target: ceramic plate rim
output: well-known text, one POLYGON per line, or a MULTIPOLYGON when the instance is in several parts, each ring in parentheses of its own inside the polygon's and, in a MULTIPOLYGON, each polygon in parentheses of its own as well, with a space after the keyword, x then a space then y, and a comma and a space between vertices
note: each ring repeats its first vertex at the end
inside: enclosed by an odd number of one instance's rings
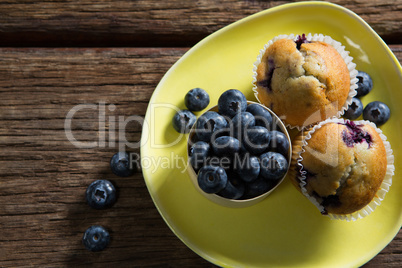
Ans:
MULTIPOLYGON (((155 89, 150 99, 149 103, 153 103, 158 94, 161 90, 162 86, 169 75, 175 68, 178 65, 196 50, 215 36, 231 28, 260 16, 266 16, 274 12, 279 12, 290 8, 294 8, 300 6, 318 6, 335 9, 348 15, 361 24, 386 48, 389 55, 391 56, 393 63, 398 70, 401 77, 402 75, 402 68, 396 57, 381 38, 362 18, 352 11, 342 6, 333 3, 320 1, 303 1, 301 2, 289 3, 270 8, 251 15, 246 17, 220 29, 206 37, 199 42, 185 53, 179 60, 175 62, 162 78, 155 89)), ((158 211, 171 230, 184 244, 201 257, 213 263, 220 262, 209 255, 203 253, 202 249, 198 247, 189 241, 186 240, 178 234, 161 210, 156 199, 156 197, 151 194, 149 183, 147 179, 146 169, 142 169, 143 176, 151 197, 158 211)), ((377 253, 370 257, 360 258, 357 264, 359 266, 364 264, 377 255, 398 233, 402 225, 402 216, 399 219, 399 227, 396 226, 392 233, 392 238, 383 248, 382 246, 376 249, 377 253)), ((149 109, 146 110, 145 120, 149 119, 149 109)), ((141 139, 149 133, 143 129, 141 139)), ((144 146, 141 146, 141 155, 145 155, 144 146)))

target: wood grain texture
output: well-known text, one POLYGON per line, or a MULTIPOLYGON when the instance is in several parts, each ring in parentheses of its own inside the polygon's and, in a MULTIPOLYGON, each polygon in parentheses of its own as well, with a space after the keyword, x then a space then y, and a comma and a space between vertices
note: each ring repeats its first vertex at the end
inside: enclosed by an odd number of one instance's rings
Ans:
MULTIPOLYGON (((233 22, 260 11, 286 3, 299 1, 263 0, 244 0, 240 1, 230 0, 199 0, 195 1, 179 0, 164 1, 154 0, 129 1, 125 0, 84 0, 80 1, 36 0, 8 0, 0 2, 0 46, 105 46, 128 46, 132 47, 147 46, 159 47, 164 46, 191 46, 204 37, 221 28, 233 22)), ((341 5, 354 11, 370 24, 379 35, 388 43, 402 43, 402 0, 334 0, 329 2, 341 5)))
MULTIPOLYGON (((140 171, 130 178, 121 178, 111 174, 109 160, 123 140, 117 136, 110 136, 111 120, 103 122, 99 117, 101 106, 105 109, 106 118, 127 118, 133 115, 143 117, 154 89, 165 72, 194 44, 211 33, 235 21, 268 8, 293 1, 267 0, 200 0, 194 1, 176 0, 168 1, 146 0, 135 1, 89 0, 76 1, 52 0, 0 0, 0 86, 0 267, 108 267, 114 265, 118 267, 215 267, 187 248, 166 225, 152 202, 140 171), (85 188, 95 179, 110 179, 119 190, 119 200, 113 208, 100 212, 89 208, 84 199, 85 188), (81 243, 82 234, 91 224, 101 224, 110 230, 112 239, 109 248, 100 254, 88 252, 81 243), (68 139, 65 129, 65 118, 72 108, 83 104, 96 104, 74 114, 71 126, 74 137, 82 142, 101 142, 101 146, 90 149, 77 149, 68 139), (59 48, 33 48, 38 46, 59 48)), ((398 59, 402 62, 402 0, 335 0, 331 1, 354 11, 370 24, 392 48, 398 59)), ((402 267, 402 230, 381 253, 363 267, 402 267)), ((126 126, 124 138, 133 142, 140 140, 141 125, 133 122, 126 126)))
MULTIPOLYGON (((215 267, 188 249, 169 229, 152 202, 140 171, 130 178, 120 178, 110 172, 109 159, 117 150, 118 137, 111 139, 116 145, 86 149, 78 149, 67 139, 64 127, 65 117, 74 106, 81 104, 105 104, 106 116, 144 116, 148 102, 158 82, 175 61, 186 52, 188 48, 19 48, 1 48, 0 53, 0 227, 0 267, 7 267, 109 267, 113 265, 120 267, 215 267), (99 178, 111 180, 119 190, 119 199, 113 208, 100 212, 89 208, 84 199, 84 192, 89 183, 99 178), (112 240, 108 249, 101 253, 90 253, 81 244, 82 233, 92 224, 102 224, 111 231, 112 240), (110 104, 115 105, 115 110, 109 111, 110 104)), ((99 126, 99 110, 85 109, 75 114, 72 126, 73 135, 80 141, 99 141, 103 130, 99 126)), ((400 267, 402 263, 402 230, 397 237, 365 267, 400 267)), ((141 128, 137 123, 126 127, 126 138, 132 141, 139 141, 141 128)), ((402 45, 395 45, 391 48, 402 62, 402 45)), ((111 125, 105 123, 106 135, 111 125)))
MULTIPOLYGON (((181 56, 186 49, 147 49, 30 49, 24 50, 2 49, 0 53, 0 216, 0 267, 18 267, 25 266, 46 267, 107 266, 115 264, 119 267, 165 265, 172 263, 185 267, 206 262, 186 248, 169 229, 158 213, 150 197, 140 171, 130 178, 120 178, 110 173, 109 158, 118 150, 118 146, 90 149, 78 149, 69 142, 64 131, 64 119, 71 108, 82 103, 113 103, 116 107, 113 113, 107 110, 107 115, 122 116, 138 115, 144 116, 148 101, 157 83, 170 66, 181 56), (119 190, 119 199, 114 208, 100 212, 89 208, 84 199, 85 188, 95 179, 110 179, 119 190), (112 238, 109 250, 101 254, 90 253, 80 244, 83 233, 91 224, 101 224, 110 230, 112 238)), ((80 141, 97 141, 99 137, 99 114, 97 110, 85 109, 75 114, 72 127, 73 135, 80 141)), ((138 124, 127 125, 126 136, 130 141, 139 141, 141 129, 138 124)))

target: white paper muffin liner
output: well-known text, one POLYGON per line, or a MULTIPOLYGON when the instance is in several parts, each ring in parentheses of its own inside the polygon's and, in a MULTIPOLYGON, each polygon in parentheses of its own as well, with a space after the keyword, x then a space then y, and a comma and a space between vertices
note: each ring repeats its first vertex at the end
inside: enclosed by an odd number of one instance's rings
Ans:
MULTIPOLYGON (((386 174, 381 185, 372 201, 361 209, 353 213, 342 215, 329 213, 325 215, 334 220, 337 219, 339 220, 354 221, 365 217, 374 211, 376 207, 380 205, 389 189, 392 184, 392 178, 395 169, 393 152, 390 145, 386 137, 382 132, 374 123, 364 120, 352 121, 357 125, 362 124, 369 125, 375 129, 383 141, 386 150, 387 160, 387 169, 386 174)), ((314 197, 309 195, 305 187, 306 173, 303 169, 303 165, 302 163, 303 159, 302 155, 305 151, 304 147, 306 146, 313 133, 327 123, 345 123, 347 120, 335 118, 330 118, 317 124, 309 130, 305 130, 302 134, 298 135, 293 142, 293 153, 292 157, 293 165, 292 169, 294 172, 292 175, 296 176, 296 180, 299 181, 299 186, 302 193, 319 209, 321 213, 324 212, 324 208, 314 197)))
MULTIPOLYGON (((357 76, 356 64, 353 62, 353 58, 349 55, 349 51, 346 51, 344 46, 339 42, 335 40, 328 36, 321 34, 314 34, 314 36, 310 33, 306 35, 306 40, 311 41, 319 41, 324 42, 330 45, 335 48, 342 57, 346 64, 349 71, 350 77, 350 90, 347 99, 342 107, 334 117, 340 118, 348 108, 352 102, 352 98, 357 94, 356 90, 358 81, 357 76)), ((253 79, 252 77, 253 88, 252 88, 255 96, 259 103, 264 104, 260 101, 258 97, 257 84, 257 67, 261 62, 264 54, 268 47, 278 40, 286 38, 296 41, 299 35, 289 34, 291 35, 280 35, 275 37, 268 42, 264 46, 261 50, 256 60, 253 65, 253 79)), ((287 124, 285 119, 284 123, 285 123, 286 127, 292 129, 296 128, 299 131, 310 126, 300 126, 287 124)))

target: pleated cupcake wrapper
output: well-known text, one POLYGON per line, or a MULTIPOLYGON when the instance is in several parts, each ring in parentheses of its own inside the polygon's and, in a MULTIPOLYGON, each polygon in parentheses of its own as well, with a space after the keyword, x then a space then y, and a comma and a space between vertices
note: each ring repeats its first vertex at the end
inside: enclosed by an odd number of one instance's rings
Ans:
MULTIPOLYGON (((374 123, 363 120, 353 122, 357 125, 369 125, 375 129, 383 141, 386 150, 387 160, 387 170, 383 181, 373 200, 367 205, 358 211, 350 214, 341 215, 328 213, 327 216, 334 220, 339 220, 354 221, 365 217, 374 211, 376 207, 380 205, 389 189, 392 184, 392 178, 395 169, 393 152, 390 145, 386 137, 382 132, 374 123)), ((293 140, 293 148, 292 161, 293 165, 290 169, 293 171, 292 176, 296 176, 296 181, 299 181, 299 190, 319 209, 321 213, 324 212, 324 208, 314 197, 309 195, 305 187, 306 183, 306 173, 303 169, 303 165, 302 163, 303 159, 302 155, 305 151, 304 147, 306 146, 313 133, 324 125, 330 123, 345 123, 345 120, 336 118, 331 118, 319 123, 310 129, 302 132, 293 140)))
MULTIPOLYGON (((353 63, 353 58, 349 56, 349 52, 345 50, 345 47, 339 42, 333 39, 329 36, 326 36, 322 34, 314 34, 314 36, 310 33, 306 35, 306 40, 311 41, 319 41, 324 42, 330 45, 335 48, 342 57, 346 64, 349 71, 350 77, 350 90, 347 99, 342 107, 335 116, 338 118, 342 116, 352 102, 352 98, 357 94, 356 90, 358 86, 357 85, 358 80, 357 77, 358 72, 357 72, 355 63, 353 63)), ((268 42, 264 46, 253 65, 253 81, 252 79, 254 95, 260 104, 264 104, 258 99, 257 85, 257 67, 261 62, 264 54, 268 47, 278 40, 286 38, 296 41, 299 35, 289 34, 291 35, 280 35, 275 37, 268 42)), ((310 126, 303 126, 291 125, 286 123, 286 119, 283 120, 287 128, 293 129, 295 128, 300 131, 310 126)))

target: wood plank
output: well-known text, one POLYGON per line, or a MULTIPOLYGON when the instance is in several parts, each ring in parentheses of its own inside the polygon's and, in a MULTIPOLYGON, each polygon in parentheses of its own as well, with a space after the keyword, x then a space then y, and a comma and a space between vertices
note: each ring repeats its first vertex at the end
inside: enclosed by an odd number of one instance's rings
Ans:
MULTIPOLYGON (((105 0, 59 1, 51 0, 40 1, 32 0, 17 1, 16 0, 0 1, 0 46, 88 46, 92 47, 105 46, 136 46, 191 46, 209 34, 233 22, 260 11, 289 2, 280 0, 262 1, 209 0, 189 1, 181 0, 161 1, 157 0, 137 1, 117 0, 119 1, 105 0)), ((383 38, 388 43, 402 43, 402 0, 368 0, 364 1, 335 0, 329 1, 341 5, 354 11, 370 24, 383 38)))
MULTIPOLYGON (((167 265, 172 262, 179 266, 188 267, 194 264, 209 264, 185 246, 169 229, 155 208, 140 172, 129 178, 119 178, 110 172, 109 159, 117 150, 118 146, 92 149, 77 149, 67 139, 64 130, 64 119, 69 110, 77 104, 102 102, 113 103, 116 108, 113 114, 117 116, 144 115, 151 95, 157 83, 169 67, 188 49, 0 49, 0 204, 0 227, 2 231, 0 238, 0 267, 34 266, 39 267, 71 267, 79 265, 115 265, 124 266, 167 265), (89 208, 84 199, 85 189, 94 179, 109 178, 119 190, 119 199, 113 209, 100 212, 89 208), (92 224, 101 224, 111 231, 112 240, 109 249, 101 254, 92 253, 83 248, 81 241, 84 230, 92 224)), ((98 112, 88 109, 76 114, 72 128, 77 140, 98 140, 98 112)), ((127 138, 139 141, 141 128, 137 125, 128 125, 126 131, 127 138)))
MULTIPOLYGON (((64 120, 70 109, 76 105, 105 102, 106 116, 113 115, 129 116, 134 114, 143 116, 154 88, 170 66, 186 52, 188 48, 128 48, 32 49, 1 48, 0 54, 0 227, 2 231, 0 238, 0 266, 73 267, 80 265, 131 267, 153 266, 158 267, 214 267, 187 248, 169 229, 157 211, 149 195, 141 172, 129 178, 120 178, 113 175, 109 168, 109 159, 117 150, 118 138, 114 139, 116 146, 90 149, 78 149, 68 141, 64 129, 64 120), (89 208, 85 203, 84 192, 89 183, 98 178, 110 179, 117 187, 120 193, 118 201, 112 209, 100 212, 89 208), (100 254, 87 252, 81 244, 82 233, 92 224, 101 224, 111 230, 112 240, 109 248, 100 254), (108 110, 109 104, 115 104, 115 111, 108 110)), ((85 109, 76 114, 72 128, 77 139, 88 141, 99 141, 99 117, 98 110, 85 109)), ((378 255, 365 267, 400 267, 402 263, 402 230, 397 237, 378 255)), ((127 125, 126 134, 130 140, 139 141, 141 127, 137 124, 127 125)), ((391 46, 400 61, 402 60, 402 45, 391 46)))

